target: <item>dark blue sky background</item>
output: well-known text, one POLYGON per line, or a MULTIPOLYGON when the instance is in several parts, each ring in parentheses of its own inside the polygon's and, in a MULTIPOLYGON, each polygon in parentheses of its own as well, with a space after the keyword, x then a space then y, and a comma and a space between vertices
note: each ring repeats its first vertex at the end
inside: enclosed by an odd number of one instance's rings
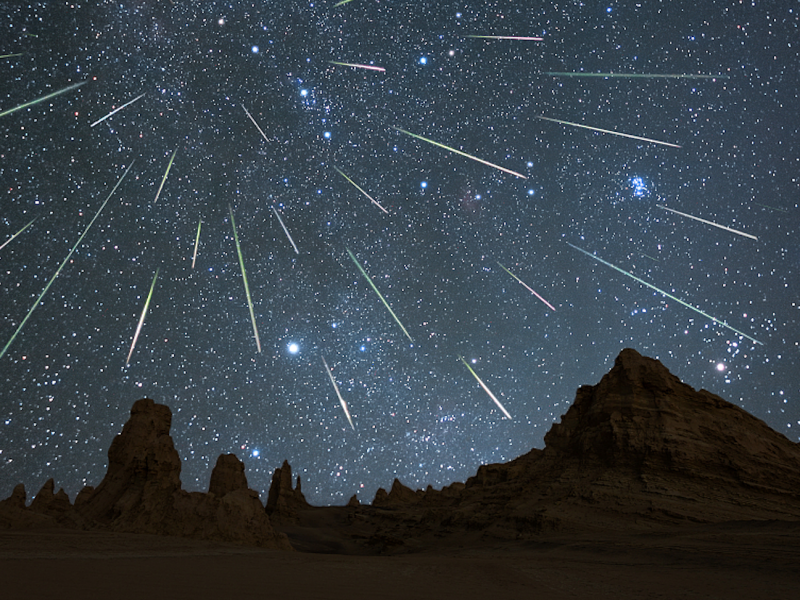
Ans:
POLYGON ((0 111, 81 82, 81 88, 0 117, 1 244, 35 218, 35 222, 0 251, 0 346, 5 346, 123 173, 132 168, 0 361, 0 497, 22 481, 32 494, 51 476, 73 496, 84 484, 98 484, 106 469, 107 450, 135 400, 146 395, 172 408, 174 441, 184 461, 182 480, 186 489, 205 489, 217 455, 233 451, 245 461, 250 486, 265 493, 273 470, 288 458, 312 503, 343 503, 355 492, 366 502, 396 477, 411 486, 442 485, 471 476, 481 463, 506 461, 543 444, 543 435, 569 406, 579 385, 596 383, 624 346, 657 358, 684 381, 735 402, 796 442, 800 439, 798 313, 799 232, 798 3, 656 2, 526 4, 354 1, 336 8, 333 2, 184 2, 2 3, 3 30, 0 61, 0 111), (550 72, 715 75, 719 78, 574 78, 550 72), (258 353, 230 218, 233 209, 262 350, 258 353), (539 115, 675 144, 678 148, 557 124, 539 115), (346 252, 350 248, 414 340, 410 342, 346 252), (401 128, 523 175, 524 179, 405 135, 401 128), (704 312, 694 311, 571 247, 575 245, 704 312), (154 292, 129 365, 125 361, 157 268, 154 292), (513 417, 508 421, 458 357, 462 356, 513 417), (321 358, 327 361, 355 423, 351 430, 321 358), (666 211, 660 205, 754 236, 756 240, 666 211), (476 39, 469 35, 541 36, 542 41, 476 39), (555 312, 498 266, 500 262, 553 306, 555 312), (341 170, 387 210, 385 214, 335 170, 341 170), (330 60, 379 66, 383 72, 331 65, 330 60), (144 97, 92 128, 91 124, 142 93, 144 97), (300 252, 296 255, 272 208, 277 209, 300 252), (192 263, 198 221, 203 220, 195 268, 192 263), (157 202, 156 195, 173 152, 176 156, 157 202), (265 132, 265 140, 244 112, 244 105, 265 132))

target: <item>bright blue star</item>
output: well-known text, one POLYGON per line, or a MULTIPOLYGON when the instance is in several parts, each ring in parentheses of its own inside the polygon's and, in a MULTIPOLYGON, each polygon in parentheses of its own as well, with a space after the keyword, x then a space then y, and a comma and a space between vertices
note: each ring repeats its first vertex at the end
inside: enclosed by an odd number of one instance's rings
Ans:
POLYGON ((251 48, 251 52, 256 55, 259 51, 259 47, 257 45, 253 45, 251 48))
POLYGON ((427 57, 423 56, 419 58, 419 64, 424 65, 428 64, 427 63, 427 57))
POLYGON ((298 353, 300 349, 298 344, 294 342, 292 342, 287 345, 287 350, 292 354, 296 354, 298 353))
POLYGON ((420 184, 421 188, 426 189, 428 184, 427 181, 422 181, 420 184))

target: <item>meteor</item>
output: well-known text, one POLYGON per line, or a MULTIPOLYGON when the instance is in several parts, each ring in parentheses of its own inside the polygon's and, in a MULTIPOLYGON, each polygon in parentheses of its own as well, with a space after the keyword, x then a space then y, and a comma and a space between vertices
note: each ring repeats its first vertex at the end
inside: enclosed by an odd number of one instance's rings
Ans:
POLYGON ((482 39, 505 40, 532 41, 543 41, 543 38, 539 37, 512 36, 491 35, 467 35, 464 37, 471 38, 482 39))
POLYGON ((130 170, 133 164, 133 160, 126 170, 117 182, 95 215, 89 223, 77 241, 37 299, 10 339, 0 352, 0 359, 4 356, 8 349, 22 329, 51 286, 84 238, 93 224, 105 207, 111 197, 120 185, 130 170))
POLYGON ((88 82, 84 81, 66 87, 41 97, 0 112, 0 117, 3 117, 7 115, 23 109, 43 102, 60 95, 71 91, 83 85, 88 82))
POLYGON ((569 246, 585 254, 595 260, 625 275, 667 297, 692 310, 709 319, 715 323, 729 329, 737 334, 758 344, 763 345, 763 343, 748 335, 730 326, 726 323, 716 318, 688 303, 645 281, 622 269, 592 254, 585 250, 567 242, 569 246))
POLYGON ((347 252, 362 274, 367 280, 372 288, 376 293, 392 316, 397 323, 411 342, 413 343, 414 341, 395 313, 391 308, 388 303, 354 255, 348 248, 346 248, 347 252))
POLYGON ((701 222, 736 234, 758 241, 758 237, 721 225, 710 221, 685 213, 672 209, 662 205, 655 205, 658 207, 681 216, 701 222))
POLYGON ((341 175, 358 190, 364 195, 373 203, 381 209, 384 213, 389 214, 387 210, 380 204, 375 200, 365 191, 360 187, 350 178, 338 168, 334 167, 335 170, 341 175))
POLYGON ((289 232, 277 211, 273 205, 272 207, 273 211, 275 214, 286 235, 290 242, 296 253, 296 254, 300 254, 298 249, 289 232))
POLYGON ((196 258, 198 250, 202 220, 203 219, 199 219, 198 225, 194 250, 192 265, 192 269, 195 269, 196 258))
POLYGON ((270 142, 270 139, 266 135, 250 113, 242 103, 242 107, 246 114, 255 126, 259 132, 265 140, 265 141, 270 142))
POLYGON ((257 346, 258 352, 261 353, 261 349, 260 340, 256 324, 256 321, 247 278, 242 254, 239 241, 232 208, 229 206, 231 221, 234 234, 235 243, 238 255, 240 265, 243 277, 244 286, 248 303, 255 339, 257 346))
POLYGON ((333 376, 330 368, 324 358, 322 356, 322 361, 326 369, 328 375, 334 388, 343 410, 350 424, 351 428, 355 431, 355 428, 345 400, 342 397, 338 386, 333 376))
POLYGON ((569 77, 591 77, 614 78, 661 78, 684 79, 728 79, 731 77, 724 75, 685 74, 655 74, 611 73, 595 73, 573 72, 542 72, 546 75, 569 77))
POLYGON ((12 58, 13 57, 21 56, 24 54, 22 53, 13 53, 15 54, 10 54, 0 55, 0 59, 12 58))
POLYGON ((335 4, 334 7, 338 7, 348 3, 352 1, 353 0, 341 0, 341 1, 335 4))
POLYGON ((598 128, 572 122, 555 119, 542 116, 537 116, 536 118, 562 124, 604 133, 620 136, 637 140, 647 142, 663 145, 676 148, 681 148, 682 146, 666 142, 648 138, 641 137, 615 131, 598 128))
POLYGON ((157 203, 158 200, 161 193, 169 172, 173 163, 175 157, 177 153, 177 148, 173 153, 171 157, 168 165, 158 190, 153 204, 157 203))
POLYGON ((554 307, 541 296, 518 277, 499 262, 497 264, 510 275, 540 300, 548 306, 551 310, 556 311, 555 307, 554 307))
POLYGON ((129 366, 131 357, 133 353, 137 340, 142 328, 153 293, 155 284, 159 273, 159 269, 157 269, 154 276, 149 293, 148 295, 141 314, 135 333, 130 350, 126 360, 126 366, 129 366))
POLYGON ((391 127, 394 129, 409 136, 426 142, 454 153, 465 157, 507 173, 523 179, 527 179, 527 177, 523 175, 500 166, 453 148, 418 135, 396 127, 391 127))
POLYGON ((328 61, 330 64, 349 67, 358 68, 377 71, 381 72, 385 72, 385 68, 369 65, 352 63, 333 61, 328 61))
POLYGON ((143 93, 137 97, 132 100, 113 110, 106 115, 100 119, 91 124, 90 127, 92 128, 128 106, 132 104, 146 95, 143 93))
POLYGON ((468 369, 478 382, 481 387, 490 397, 494 402, 500 409, 509 420, 512 420, 512 417, 500 402, 497 398, 489 389, 477 374, 463 357, 464 356, 458 356, 463 363, 468 369))
POLYGON ((14 234, 0 246, 0 251, 14 239, 22 233, 31 225, 32 225, 36 218, 34 218, 20 230, 14 234))

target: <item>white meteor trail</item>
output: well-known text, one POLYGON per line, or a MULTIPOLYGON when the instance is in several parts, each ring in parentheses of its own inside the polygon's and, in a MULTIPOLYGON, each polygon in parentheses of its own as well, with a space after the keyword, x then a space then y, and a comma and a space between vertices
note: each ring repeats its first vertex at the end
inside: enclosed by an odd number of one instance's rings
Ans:
POLYGON ((389 214, 389 212, 379 203, 375 200, 365 191, 359 186, 355 182, 339 169, 336 167, 334 167, 337 172, 341 175, 358 190, 365 196, 373 203, 381 209, 384 213, 389 214))
POLYGON ((103 117, 90 125, 92 128, 104 121, 116 113, 122 110, 133 103, 142 98, 145 94, 143 93, 137 97, 132 100, 113 110, 103 117))
POLYGON ((676 148, 681 148, 682 146, 658 140, 633 135, 612 130, 603 129, 573 122, 550 118, 542 116, 537 116, 536 118, 561 124, 572 126, 602 133, 610 134, 628 138, 646 142, 663 145, 676 148))
POLYGON ((504 40, 531 41, 543 41, 543 38, 539 37, 519 36, 486 35, 468 35, 464 37, 470 38, 481 39, 504 40))
POLYGON ((17 328, 9 340, 0 352, 0 359, 4 356, 8 349, 27 322, 36 308, 41 302, 47 292, 70 259, 87 234, 89 230, 97 219, 110 199, 127 175, 133 165, 133 160, 117 182, 103 203, 67 255, 67 256, 58 268, 26 315, 17 328))
POLYGON ((290 234, 288 230, 274 206, 272 206, 273 211, 275 214, 286 235, 290 242, 296 253, 296 254, 300 254, 298 249, 290 234))
POLYGON ((14 234, 0 246, 0 251, 8 244, 18 236, 24 232, 30 225, 32 225, 36 218, 34 218, 20 230, 14 234))
POLYGON ((329 63, 334 65, 350 67, 363 69, 376 71, 381 72, 385 72, 385 68, 371 65, 352 63, 333 61, 328 61, 329 63))
POLYGON ((243 104, 241 106, 246 114, 255 126, 259 132, 265 140, 265 141, 270 142, 270 140, 263 131, 254 118, 243 104))
POLYGON ((765 345, 751 336, 730 326, 725 322, 714 317, 689 303, 684 301, 669 293, 628 272, 613 264, 579 247, 567 242, 569 246, 581 252, 594 260, 599 262, 638 282, 643 285, 652 289, 666 297, 671 299, 705 317, 715 323, 724 327, 745 338, 750 340, 755 343, 761 345, 765 345))
POLYGON ((513 273, 505 267, 505 266, 498 262, 499 266, 510 275, 524 287, 555 312, 557 310, 540 295, 513 273))
POLYGON ((695 216, 672 209, 662 205, 656 205, 657 207, 684 217, 698 221, 745 237, 758 241, 756 236, 715 223, 695 216))
POLYGON ((512 175, 523 179, 527 179, 526 176, 472 155, 457 149, 424 137, 396 127, 391 127, 394 129, 413 138, 420 140, 462 156, 512 175))
POLYGON ((478 382, 481 387, 490 397, 494 402, 500 409, 509 420, 512 420, 512 417, 496 397, 480 378, 477 374, 463 357, 464 356, 459 356, 460 359, 470 372, 475 378, 478 382))
POLYGON ((198 250, 202 220, 200 218, 198 225, 195 244, 194 249, 192 265, 192 269, 196 268, 195 267, 196 259, 198 250))
POLYGON ((355 428, 347 405, 341 394, 338 386, 333 376, 330 368, 324 358, 322 356, 322 361, 326 369, 328 375, 334 388, 343 410, 352 429, 355 431, 355 428))
POLYGON ((153 204, 156 204, 159 198, 162 191, 172 165, 178 150, 176 149, 173 153, 171 157, 164 175, 161 182, 155 198, 153 204))
POLYGON ((135 333, 129 353, 126 360, 126 366, 128 366, 140 333, 142 329, 153 293, 159 271, 159 269, 157 269, 151 284, 151 287, 142 311, 135 333))

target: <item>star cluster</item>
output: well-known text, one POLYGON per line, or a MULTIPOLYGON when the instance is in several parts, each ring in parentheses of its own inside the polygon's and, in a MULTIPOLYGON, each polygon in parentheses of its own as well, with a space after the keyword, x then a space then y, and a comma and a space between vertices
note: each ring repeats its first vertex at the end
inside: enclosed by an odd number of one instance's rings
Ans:
POLYGON ((185 489, 206 489, 216 456, 232 451, 245 460, 250 487, 265 492, 274 468, 288 458, 314 504, 344 503, 354 492, 367 501, 396 477, 412 487, 463 481, 482 463, 505 461, 542 444, 545 431, 566 411, 579 385, 596 382, 624 346, 660 359, 681 379, 737 403, 795 441, 800 440, 798 299, 800 155, 798 7, 790 3, 659 3, 377 2, 156 2, 0 3, 4 14, 0 112, 83 81, 79 88, 0 117, 2 200, 0 244, 34 222, 0 250, 0 346, 20 331, 0 360, 0 458, 3 498, 21 481, 34 490, 51 476, 73 496, 84 485, 101 481, 108 447, 137 399, 146 395, 170 406, 185 489), (40 302, 38 297, 128 167, 127 175, 40 302), (715 321, 578 251, 576 246, 712 316, 715 321), (670 142, 674 147, 568 126, 539 116, 670 142), (582 77, 577 73, 711 75, 716 77, 582 77), (748 233, 752 239, 665 211, 659 205, 748 233), (323 364, 324 358, 353 418, 352 430, 323 364), (349 249, 397 316, 397 322, 348 254, 349 249), (482 163, 409 135, 406 131, 478 158, 482 163), (245 272, 261 351, 257 347, 245 289, 245 272), (506 418, 469 369, 512 415, 506 418), (244 269, 238 257, 230 214, 234 215, 244 269), (147 299, 144 324, 126 363, 147 299), (541 41, 470 36, 539 37, 541 41))

